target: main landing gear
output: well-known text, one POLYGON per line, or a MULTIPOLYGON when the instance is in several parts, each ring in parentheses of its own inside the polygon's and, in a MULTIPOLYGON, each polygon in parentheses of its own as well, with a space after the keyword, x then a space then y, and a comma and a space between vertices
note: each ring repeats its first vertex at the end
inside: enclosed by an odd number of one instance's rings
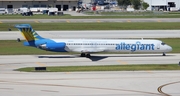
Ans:
POLYGON ((92 56, 88 53, 81 53, 81 57, 85 57, 90 58, 92 56))
POLYGON ((164 51, 162 56, 166 56, 165 52, 164 51))

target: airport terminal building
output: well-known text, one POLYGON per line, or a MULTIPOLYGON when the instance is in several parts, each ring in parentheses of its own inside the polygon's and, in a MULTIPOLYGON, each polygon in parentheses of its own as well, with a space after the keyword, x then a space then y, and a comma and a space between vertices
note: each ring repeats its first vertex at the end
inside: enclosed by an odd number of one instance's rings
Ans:
POLYGON ((74 11, 73 10, 75 11, 76 9, 78 0, 0 0, 0 7, 2 7, 8 9, 17 9, 21 7, 25 7, 29 8, 31 7, 35 8, 42 7, 54 7, 58 8, 58 11, 72 11, 70 10, 74 11))
POLYGON ((152 10, 161 11, 169 11, 178 10, 180 7, 180 0, 144 0, 145 3, 146 1, 149 5, 149 8, 146 10, 151 10, 154 11, 152 10))
MULTIPOLYGON (((89 3, 93 0, 0 0, 0 7, 3 8, 10 9, 14 9, 12 10, 17 9, 22 7, 33 8, 48 8, 53 7, 58 9, 58 11, 76 11, 78 6, 78 1, 81 1, 86 3, 90 2, 89 3), (89 2, 84 2, 87 1, 89 2)), ((179 10, 180 6, 180 0, 144 0, 145 3, 146 1, 149 5, 148 9, 146 10, 159 11, 168 11, 179 10)))

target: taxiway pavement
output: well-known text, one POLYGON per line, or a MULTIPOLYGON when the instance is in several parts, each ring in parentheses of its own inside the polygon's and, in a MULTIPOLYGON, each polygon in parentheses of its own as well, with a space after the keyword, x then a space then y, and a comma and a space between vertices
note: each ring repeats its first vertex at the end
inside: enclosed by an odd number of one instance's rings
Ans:
MULTIPOLYGON (((38 66, 75 66, 94 65, 118 65, 137 64, 178 64, 180 60, 180 54, 176 54, 166 53, 167 56, 162 56, 161 52, 157 54, 91 54, 91 58, 80 57, 80 55, 79 54, 75 55, 4 55, 0 56, 1 61, 0 62, 1 65, 14 65, 14 68, 27 67, 27 66, 31 67, 38 66)), ((4 69, 8 69, 6 68, 2 68, 1 71, 4 69)))
MULTIPOLYGON (((102 30, 100 31, 37 31, 37 33, 43 37, 47 38, 58 39, 69 39, 76 38, 80 39, 89 38, 105 38, 109 39, 111 38, 115 39, 126 38, 140 38, 138 39, 145 38, 180 38, 180 30, 112 30, 104 31, 106 30, 102 30)), ((24 39, 20 32, 18 31, 4 31, 0 32, 0 40, 16 40, 17 38, 24 39)))
POLYGON ((177 63, 177 67, 179 67, 178 65, 180 54, 167 54, 167 56, 161 56, 161 54, 96 54, 92 54, 95 61, 92 61, 91 59, 80 57, 77 55, 47 55, 49 56, 43 55, 10 55, 12 56, 2 55, 0 57, 0 95, 3 96, 48 96, 125 96, 123 95, 132 96, 161 96, 165 95, 170 96, 170 95, 175 96, 179 96, 180 94, 179 90, 180 86, 180 71, 129 71, 92 72, 54 72, 46 73, 48 72, 33 73, 13 71, 15 69, 23 67, 51 66, 79 66, 86 65, 84 66, 93 65, 110 65, 115 64, 119 65, 134 64, 151 64, 153 63, 158 64, 177 63))

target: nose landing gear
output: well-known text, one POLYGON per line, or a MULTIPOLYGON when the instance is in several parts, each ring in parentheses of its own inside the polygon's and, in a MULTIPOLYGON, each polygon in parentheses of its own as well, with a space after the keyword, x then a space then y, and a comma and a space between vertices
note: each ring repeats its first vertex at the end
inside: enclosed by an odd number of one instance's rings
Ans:
POLYGON ((166 56, 165 52, 164 51, 162 56, 166 56))

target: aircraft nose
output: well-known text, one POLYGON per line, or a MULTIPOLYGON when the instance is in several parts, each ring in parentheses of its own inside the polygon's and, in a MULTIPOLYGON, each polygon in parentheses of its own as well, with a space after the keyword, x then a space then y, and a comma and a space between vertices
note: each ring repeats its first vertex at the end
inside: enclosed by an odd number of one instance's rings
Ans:
POLYGON ((169 52, 172 51, 172 47, 168 45, 168 48, 167 49, 169 52))

